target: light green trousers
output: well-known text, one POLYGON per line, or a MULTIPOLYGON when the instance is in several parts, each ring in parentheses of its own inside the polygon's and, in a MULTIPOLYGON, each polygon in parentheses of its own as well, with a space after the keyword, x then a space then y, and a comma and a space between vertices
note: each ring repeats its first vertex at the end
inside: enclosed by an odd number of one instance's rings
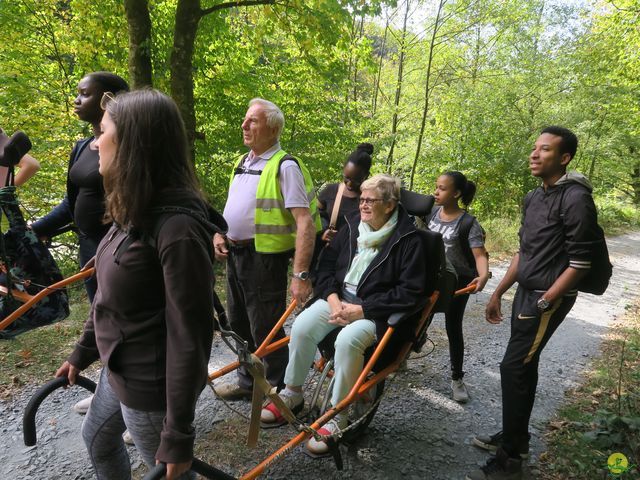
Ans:
POLYGON ((289 346, 289 361, 284 378, 286 385, 301 386, 304 382, 314 359, 318 343, 329 333, 336 328, 342 328, 335 342, 334 387, 331 400, 333 406, 337 405, 349 392, 355 383, 364 366, 364 351, 376 342, 376 330, 374 321, 363 319, 357 320, 344 327, 339 327, 328 322, 330 315, 330 308, 328 302, 320 298, 297 317, 292 327, 289 346))

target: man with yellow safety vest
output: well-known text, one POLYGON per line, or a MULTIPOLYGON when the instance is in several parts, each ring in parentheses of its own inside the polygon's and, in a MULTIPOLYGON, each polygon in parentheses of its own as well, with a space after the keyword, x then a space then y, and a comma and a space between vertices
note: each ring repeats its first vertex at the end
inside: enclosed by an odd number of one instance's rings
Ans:
MULTIPOLYGON (((227 236, 215 234, 214 241, 216 259, 227 261, 227 306, 231 328, 249 343, 253 351, 264 340, 286 308, 289 260, 293 254, 293 274, 290 290, 299 305, 303 305, 311 293, 312 289, 309 273, 316 233, 321 227, 313 183, 305 164, 283 151, 278 140, 284 125, 284 114, 274 103, 259 98, 249 101, 249 108, 242 124, 243 142, 251 151, 234 162, 230 178, 229 192, 223 215, 229 226, 227 236)), ((250 399, 253 380, 245 369, 239 368, 237 384, 225 383, 216 386, 217 393, 227 400, 250 399)), ((264 357, 266 378, 273 386, 282 386, 285 368, 288 361, 288 349, 284 348, 264 357)), ((281 328, 274 340, 284 337, 286 333, 281 328)))

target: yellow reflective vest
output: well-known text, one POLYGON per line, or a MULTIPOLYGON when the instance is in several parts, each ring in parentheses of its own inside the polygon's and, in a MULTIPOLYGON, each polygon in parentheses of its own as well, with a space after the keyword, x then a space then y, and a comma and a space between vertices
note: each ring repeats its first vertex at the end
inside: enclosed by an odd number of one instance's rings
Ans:
MULTIPOLYGON (((261 174, 256 194, 255 225, 255 236, 254 240, 256 251, 262 253, 280 253, 295 249, 296 229, 295 219, 289 210, 285 208, 285 204, 278 177, 281 162, 287 154, 284 150, 278 150, 267 162, 261 174)), ((317 200, 311 177, 308 170, 302 161, 288 157, 298 164, 303 175, 311 215, 317 232, 322 229, 317 207, 317 200)), ((241 157, 231 173, 230 186, 235 176, 237 167, 241 167, 246 155, 241 157)))

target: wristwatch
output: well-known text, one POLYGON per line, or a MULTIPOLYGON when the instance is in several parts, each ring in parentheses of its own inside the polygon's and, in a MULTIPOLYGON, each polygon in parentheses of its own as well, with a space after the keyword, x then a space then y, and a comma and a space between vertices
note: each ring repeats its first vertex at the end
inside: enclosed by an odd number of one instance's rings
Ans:
POLYGON ((542 312, 547 311, 551 305, 550 302, 543 297, 541 297, 537 302, 537 308, 542 312))
POLYGON ((301 280, 304 281, 308 280, 310 275, 308 271, 304 271, 297 273, 293 273, 293 277, 301 280))

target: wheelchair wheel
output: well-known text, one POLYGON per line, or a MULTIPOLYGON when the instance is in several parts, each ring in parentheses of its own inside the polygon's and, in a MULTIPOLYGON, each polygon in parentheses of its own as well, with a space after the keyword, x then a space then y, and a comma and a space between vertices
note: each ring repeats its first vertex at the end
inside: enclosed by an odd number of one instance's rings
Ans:
POLYGON ((343 438, 346 443, 352 443, 358 439, 365 431, 371 422, 377 411, 379 403, 384 391, 385 381, 383 380, 368 392, 368 399, 356 401, 349 409, 349 425, 355 422, 359 422, 357 426, 345 432, 343 438))
POLYGON ((333 387, 333 378, 330 374, 333 369, 333 359, 329 359, 326 363, 316 383, 309 406, 309 420, 314 421, 327 411, 331 392, 333 387))
MULTIPOLYGON (((352 443, 363 434, 375 415, 379 405, 379 401, 384 391, 385 381, 383 380, 374 387, 368 392, 368 397, 355 402, 348 410, 349 426, 357 422, 357 426, 351 428, 346 431, 342 438, 347 443, 352 443)), ((317 384, 313 393, 310 405, 310 420, 314 421, 326 412, 330 407, 330 400, 333 390, 334 380, 330 373, 333 368, 333 360, 328 361, 318 380, 317 384)))

